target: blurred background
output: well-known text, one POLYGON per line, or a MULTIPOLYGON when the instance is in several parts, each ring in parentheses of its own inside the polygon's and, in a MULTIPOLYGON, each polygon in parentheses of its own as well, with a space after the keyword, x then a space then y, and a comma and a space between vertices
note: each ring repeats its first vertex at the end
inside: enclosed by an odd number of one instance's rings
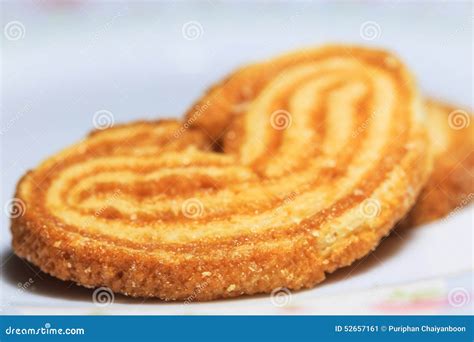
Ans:
MULTIPOLYGON (((408 1, 367 1, 363 2, 321 1, 195 1, 189 2, 167 1, 90 1, 30 0, 30 1, 1 1, 1 164, 2 205, 13 196, 15 185, 21 175, 51 154, 78 140, 94 127, 96 113, 105 113, 116 123, 139 119, 151 119, 180 116, 205 90, 237 67, 293 49, 327 43, 354 43, 384 47, 396 52, 413 70, 424 93, 471 110, 473 106, 473 6, 471 1, 408 1)), ((7 277, 2 276, 3 297, 15 308, 22 307, 22 312, 38 312, 26 308, 53 305, 75 306, 78 302, 90 302, 90 294, 85 290, 73 296, 77 303, 72 305, 70 297, 58 299, 54 293, 46 291, 46 297, 54 298, 52 302, 44 303, 44 290, 38 297, 31 291, 23 291, 21 296, 14 296, 18 283, 25 284, 33 271, 11 255, 8 217, 3 214, 1 232, 2 272, 12 262, 15 268, 26 268, 26 273, 9 270, 7 277)), ((376 283, 373 277, 395 281, 414 281, 424 277, 434 281, 422 294, 446 290, 446 280, 432 279, 440 269, 431 268, 428 260, 407 273, 412 276, 401 280, 390 267, 383 274, 359 273, 359 285, 333 286, 329 292, 334 296, 346 288, 366 290, 376 283)), ((328 301, 337 309, 337 297, 320 297, 326 293, 322 285, 314 298, 305 292, 301 306, 312 313, 318 310, 309 299, 328 301)), ((351 300, 341 300, 340 310, 359 311, 347 309, 349 304, 365 303, 366 314, 372 312, 364 298, 378 298, 372 290, 351 300)), ((472 260, 468 259, 452 273, 463 282, 469 281, 469 276, 458 276, 460 270, 472 268, 472 260)), ((472 252, 472 242, 454 241, 459 253, 472 252)), ((59 292, 64 289, 53 280, 46 280, 46 284, 59 292)), ((405 256, 405 265, 421 254, 412 253, 405 256)), ((472 214, 464 218, 463 224, 472 224, 472 214)), ((215 305, 207 309, 211 313, 221 313, 215 305)), ((433 310, 444 312, 439 306, 436 298, 433 310)), ((462 254, 459 259, 466 259, 466 254, 462 254)), ((416 294, 421 290, 415 285, 416 294)))

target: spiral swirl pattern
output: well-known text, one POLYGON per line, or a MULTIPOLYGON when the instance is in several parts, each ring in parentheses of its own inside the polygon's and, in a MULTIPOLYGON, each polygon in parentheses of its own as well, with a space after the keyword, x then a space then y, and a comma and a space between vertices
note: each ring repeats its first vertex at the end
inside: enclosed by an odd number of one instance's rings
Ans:
POLYGON ((363 23, 362 23, 360 27, 360 34, 361 38, 365 40, 370 41, 374 40, 380 37, 382 32, 380 25, 377 22, 373 21, 367 21, 363 23))
POLYGON ((10 218, 17 218, 25 214, 26 208, 27 210, 26 205, 22 200, 17 198, 13 198, 6 203, 4 207, 4 211, 6 215, 10 218))
POLYGON ((452 129, 459 130, 469 127, 470 123, 471 116, 466 111, 460 110, 454 110, 449 114, 448 119, 449 125, 452 129))
POLYGON ((427 149, 427 137, 423 128, 424 113, 410 75, 398 60, 387 52, 351 47, 328 47, 320 49, 301 51, 242 69, 214 88, 196 103, 185 122, 190 124, 188 129, 182 129, 183 123, 176 121, 122 125, 96 132, 86 139, 49 159, 24 177, 19 185, 17 196, 27 203, 29 211, 12 222, 15 252, 55 276, 90 286, 107 286, 114 291, 136 296, 154 296, 166 299, 182 299, 196 294, 196 285, 207 282, 195 299, 201 300, 271 291, 281 287, 293 290, 313 286, 324 279, 326 273, 348 264, 368 253, 408 210, 428 175, 431 159, 427 149), (377 198, 377 215, 360 215, 360 203, 371 198, 377 198), (273 128, 272 113, 291 113, 283 123, 284 130, 273 128), (203 108, 199 116, 195 115, 195 108, 203 108))
POLYGON ((194 40, 198 39, 203 35, 204 31, 203 27, 200 22, 195 21, 191 21, 184 24, 183 23, 182 30, 182 34, 185 39, 190 40, 194 40))
POLYGON ((448 303, 453 307, 459 308, 469 304, 471 300, 471 296, 469 292, 466 288, 458 287, 451 289, 448 294, 448 303))
POLYGON ((102 287, 95 289, 92 296, 92 300, 95 305, 99 307, 105 307, 113 304, 115 297, 113 291, 110 289, 105 287, 102 287))
POLYGON ((4 32, 5 38, 11 41, 15 41, 20 40, 24 38, 26 33, 26 29, 23 23, 19 21, 11 21, 6 24, 4 28, 4 32))
POLYGON ((95 129, 102 130, 109 128, 113 126, 115 121, 114 116, 110 111, 106 110, 100 110, 96 112, 95 113, 93 117, 92 122, 95 128, 95 129))

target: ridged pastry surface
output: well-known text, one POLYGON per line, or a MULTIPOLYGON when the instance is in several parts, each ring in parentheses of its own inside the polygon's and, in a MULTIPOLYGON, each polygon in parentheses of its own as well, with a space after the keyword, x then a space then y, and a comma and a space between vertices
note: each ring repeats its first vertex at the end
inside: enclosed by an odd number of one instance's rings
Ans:
POLYGON ((334 46, 319 49, 300 51, 242 69, 208 92, 190 111, 185 121, 139 122, 99 131, 47 160, 23 177, 15 195, 27 204, 25 214, 12 220, 13 244, 15 252, 54 276, 88 286, 108 286, 114 291, 134 296, 157 297, 167 300, 205 300, 266 292, 282 287, 294 290, 313 286, 324 279, 326 273, 347 265, 371 251, 412 206, 431 169, 431 159, 423 106, 411 76, 399 60, 388 52, 355 47, 334 46))
POLYGON ((405 220, 400 223, 401 227, 408 228, 420 225, 447 216, 453 215, 469 205, 474 200, 474 126, 471 121, 474 117, 469 111, 434 100, 427 100, 426 105, 428 117, 427 126, 431 140, 431 144, 434 156, 434 164, 433 171, 426 185, 417 200, 416 204, 405 220))

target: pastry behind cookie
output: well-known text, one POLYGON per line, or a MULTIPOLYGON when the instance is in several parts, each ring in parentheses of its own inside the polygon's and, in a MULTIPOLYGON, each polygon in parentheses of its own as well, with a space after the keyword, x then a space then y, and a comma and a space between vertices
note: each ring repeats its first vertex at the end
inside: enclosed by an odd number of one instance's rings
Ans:
POLYGON ((468 111, 431 99, 426 102, 428 117, 428 126, 435 158, 433 171, 424 189, 420 195, 414 207, 403 221, 399 225, 401 229, 420 225, 446 216, 459 210, 468 205, 474 199, 474 124, 472 124, 473 116, 468 111))

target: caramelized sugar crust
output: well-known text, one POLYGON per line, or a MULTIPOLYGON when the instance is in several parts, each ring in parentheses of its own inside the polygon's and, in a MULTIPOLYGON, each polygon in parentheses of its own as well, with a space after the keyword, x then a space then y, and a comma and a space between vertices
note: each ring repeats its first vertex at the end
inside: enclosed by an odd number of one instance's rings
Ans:
POLYGON ((19 183, 16 196, 26 204, 26 213, 12 220, 13 244, 15 252, 54 276, 86 286, 108 286, 114 291, 133 296, 158 297, 167 300, 205 300, 268 292, 281 286, 294 290, 311 287, 325 278, 325 274, 347 265, 370 252, 414 203, 431 170, 429 139, 425 129, 425 113, 411 75, 397 58, 385 51, 343 46, 330 46, 324 48, 300 51, 244 68, 213 88, 197 102, 184 121, 139 122, 99 131, 47 160, 24 176, 19 183))
POLYGON ((406 219, 399 223, 401 227, 406 228, 420 225, 456 213, 471 203, 474 196, 474 126, 471 122, 473 115, 465 110, 433 100, 428 100, 426 105, 428 117, 428 127, 434 155, 434 168, 426 185, 406 219))

